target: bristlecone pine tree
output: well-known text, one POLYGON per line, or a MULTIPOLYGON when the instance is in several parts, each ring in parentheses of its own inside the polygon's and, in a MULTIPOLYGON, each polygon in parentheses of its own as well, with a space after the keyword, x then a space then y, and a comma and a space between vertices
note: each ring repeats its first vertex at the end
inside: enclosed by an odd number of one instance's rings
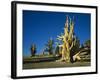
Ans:
POLYGON ((54 41, 51 39, 49 39, 46 45, 46 50, 51 56, 53 53, 54 46, 52 45, 54 45, 54 41))
MULTIPOLYGON (((76 59, 80 60, 79 54, 81 52, 79 51, 72 53, 75 55, 71 55, 72 48, 77 44, 79 43, 77 43, 78 39, 76 39, 76 36, 74 34, 74 18, 73 16, 73 20, 71 20, 72 19, 67 16, 65 25, 64 29, 64 33, 59 36, 57 36, 57 39, 63 42, 61 43, 63 44, 59 45, 62 49, 61 54, 62 54, 61 61, 71 62, 71 60, 75 61, 76 59), (69 20, 70 19, 70 22, 69 20)), ((79 48, 79 45, 78 46, 79 48)))
POLYGON ((36 45, 34 44, 32 44, 30 49, 31 53, 32 58, 34 55, 35 57, 36 51, 36 45))
POLYGON ((55 55, 60 55, 60 51, 58 43, 55 49, 55 55))

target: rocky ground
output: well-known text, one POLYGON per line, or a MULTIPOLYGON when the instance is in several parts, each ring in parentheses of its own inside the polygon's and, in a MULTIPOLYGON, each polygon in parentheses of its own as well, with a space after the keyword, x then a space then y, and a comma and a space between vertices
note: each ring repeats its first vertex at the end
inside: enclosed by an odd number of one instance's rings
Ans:
POLYGON ((79 67, 86 66, 90 66, 90 62, 81 62, 69 63, 58 61, 51 61, 49 62, 45 62, 31 63, 27 63, 23 64, 23 69, 35 69, 48 68, 57 68, 60 67, 58 68, 63 67, 79 67))

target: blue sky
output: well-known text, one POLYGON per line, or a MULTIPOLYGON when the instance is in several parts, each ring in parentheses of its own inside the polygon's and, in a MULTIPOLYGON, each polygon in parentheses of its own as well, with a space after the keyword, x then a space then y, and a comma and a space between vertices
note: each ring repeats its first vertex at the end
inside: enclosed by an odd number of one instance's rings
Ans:
POLYGON ((91 20, 91 16, 90 14, 82 13, 75 13, 59 12, 53 12, 39 11, 35 11, 23 10, 23 52, 24 56, 29 56, 30 54, 30 47, 32 43, 36 44, 37 48, 37 52, 38 54, 42 52, 45 46, 45 45, 50 38, 54 39, 55 42, 58 34, 59 35, 64 32, 64 25, 66 21, 66 15, 70 16, 72 19, 74 15, 75 26, 74 27, 74 31, 76 35, 80 40, 81 45, 85 41, 89 39, 90 39, 90 29, 91 25, 90 20, 91 20))

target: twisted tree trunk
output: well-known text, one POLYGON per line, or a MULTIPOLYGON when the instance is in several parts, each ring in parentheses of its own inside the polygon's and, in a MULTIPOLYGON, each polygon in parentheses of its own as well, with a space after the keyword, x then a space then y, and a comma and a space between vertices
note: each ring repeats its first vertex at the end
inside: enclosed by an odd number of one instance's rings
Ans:
MULTIPOLYGON (((62 56, 61 60, 68 62, 70 62, 70 57, 71 59, 70 54, 72 47, 77 43, 75 42, 77 41, 73 40, 74 26, 74 20, 73 22, 70 18, 70 25, 68 21, 68 17, 67 15, 67 20, 66 21, 64 30, 64 34, 60 36, 58 36, 58 40, 61 40, 63 42, 62 47, 62 53, 61 51, 62 56), (70 28, 70 29, 67 28, 71 27, 70 28)), ((73 58, 75 59, 77 56, 76 54, 73 58)), ((79 58, 79 57, 78 56, 78 58, 79 58)))

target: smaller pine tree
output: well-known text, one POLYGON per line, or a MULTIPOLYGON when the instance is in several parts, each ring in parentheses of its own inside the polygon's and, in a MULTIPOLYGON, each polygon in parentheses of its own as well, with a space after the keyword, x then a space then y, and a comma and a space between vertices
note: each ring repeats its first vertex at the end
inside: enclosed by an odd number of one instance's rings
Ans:
POLYGON ((60 54, 59 51, 59 46, 57 45, 55 50, 55 54, 59 55, 60 54))
POLYGON ((32 44, 30 49, 31 53, 32 58, 34 55, 35 57, 36 51, 36 45, 34 44, 32 44))
POLYGON ((51 39, 49 39, 46 45, 46 50, 51 56, 53 53, 54 47, 53 44, 54 46, 54 41, 51 39))

